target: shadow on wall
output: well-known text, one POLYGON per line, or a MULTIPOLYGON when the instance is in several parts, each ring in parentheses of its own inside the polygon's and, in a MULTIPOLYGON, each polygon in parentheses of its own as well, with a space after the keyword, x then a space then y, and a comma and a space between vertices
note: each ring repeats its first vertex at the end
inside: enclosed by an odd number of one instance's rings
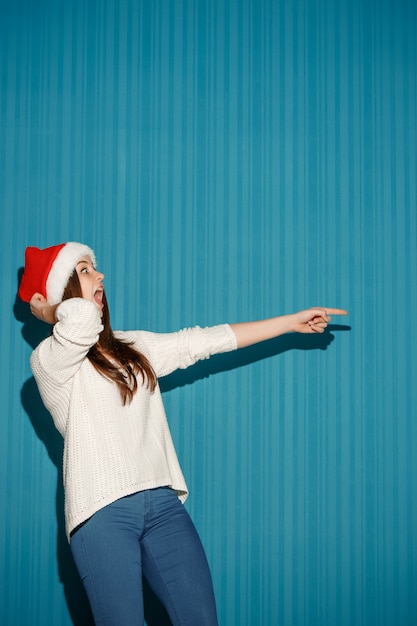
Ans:
MULTIPOLYGON (((63 440, 53 423, 51 416, 42 403, 35 380, 32 376, 24 384, 21 391, 22 406, 29 417, 35 432, 44 445, 51 460, 57 469, 56 507, 57 527, 57 546, 56 551, 60 581, 63 585, 64 593, 71 618, 75 626, 93 626, 93 620, 85 592, 74 563, 65 531, 64 508, 63 474, 62 470, 63 440)), ((18 321, 23 322, 22 333, 23 337, 33 349, 50 333, 50 327, 32 316, 28 305, 22 302, 17 297, 14 307, 14 315, 18 321)))
POLYGON ((290 350, 326 350, 336 337, 329 331, 343 331, 350 330, 350 326, 340 325, 329 325, 325 333, 318 335, 288 334, 240 350, 212 356, 209 360, 200 361, 193 366, 185 370, 178 370, 160 380, 160 387, 162 392, 168 392, 175 388, 191 384, 200 379, 207 378, 211 375, 232 370, 247 365, 281 354, 290 350))
MULTIPOLYGON (((93 626, 93 620, 85 592, 74 563, 65 532, 63 476, 62 471, 63 439, 54 426, 51 416, 42 403, 35 380, 32 376, 24 383, 21 393, 22 406, 28 415, 37 436, 44 444, 50 458, 57 469, 56 511, 57 521, 57 556, 59 577, 62 583, 69 612, 75 626, 93 626)), ((231 370, 293 349, 304 350, 318 349, 325 350, 335 338, 329 331, 321 335, 286 335, 242 350, 214 356, 209 360, 202 361, 187 369, 176 372, 160 380, 161 391, 166 392, 218 373, 231 370)), ((16 298, 14 309, 15 318, 23 323, 22 336, 33 349, 52 332, 50 327, 32 316, 28 305, 16 298)), ((145 616, 148 626, 170 626, 171 623, 163 607, 144 580, 144 594, 145 616)), ((334 326, 329 326, 329 330, 350 330, 348 326, 334 326)), ((19 272, 19 285, 23 268, 19 272)))

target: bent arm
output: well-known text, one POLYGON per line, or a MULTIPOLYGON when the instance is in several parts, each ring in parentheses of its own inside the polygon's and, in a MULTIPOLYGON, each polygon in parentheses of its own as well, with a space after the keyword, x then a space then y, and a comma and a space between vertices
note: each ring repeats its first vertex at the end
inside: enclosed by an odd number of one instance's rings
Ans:
POLYGON ((244 348, 259 342, 265 341, 290 332, 295 332, 307 334, 323 333, 331 319, 331 315, 347 315, 347 311, 340 309, 324 307, 315 307, 292 314, 280 316, 258 321, 230 324, 231 328, 235 334, 238 348, 244 348))
MULTIPOLYGON (((81 365, 93 345, 98 341, 99 335, 103 328, 98 310, 93 302, 80 298, 71 298, 59 304, 55 309, 53 313, 55 320, 52 335, 41 342, 31 355, 31 367, 36 379, 42 378, 61 383, 72 377, 81 365)), ((52 308, 46 308, 47 314, 52 313, 52 308)))

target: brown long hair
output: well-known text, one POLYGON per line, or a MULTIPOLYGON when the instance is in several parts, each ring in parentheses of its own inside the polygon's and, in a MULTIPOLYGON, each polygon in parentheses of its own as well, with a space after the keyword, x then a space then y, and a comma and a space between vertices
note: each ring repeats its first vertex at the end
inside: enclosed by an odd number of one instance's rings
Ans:
MULTIPOLYGON (((100 334, 98 342, 89 350, 87 357, 98 372, 113 382, 118 386, 122 399, 123 405, 130 403, 138 388, 137 375, 141 376, 142 384, 146 385, 153 393, 157 383, 157 377, 148 359, 128 343, 116 338, 113 333, 110 323, 110 314, 105 294, 103 291, 103 308, 102 321, 104 328, 100 334)), ((63 300, 75 297, 82 297, 81 285, 75 269, 68 282, 63 295, 63 300)))

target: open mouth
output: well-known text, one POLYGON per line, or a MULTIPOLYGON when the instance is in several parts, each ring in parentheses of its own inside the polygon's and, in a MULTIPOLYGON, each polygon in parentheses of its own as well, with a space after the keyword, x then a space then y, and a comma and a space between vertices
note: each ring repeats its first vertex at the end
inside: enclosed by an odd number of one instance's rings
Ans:
POLYGON ((103 295, 104 291, 102 287, 101 287, 97 289, 94 294, 94 298, 95 302, 101 305, 102 305, 103 295))

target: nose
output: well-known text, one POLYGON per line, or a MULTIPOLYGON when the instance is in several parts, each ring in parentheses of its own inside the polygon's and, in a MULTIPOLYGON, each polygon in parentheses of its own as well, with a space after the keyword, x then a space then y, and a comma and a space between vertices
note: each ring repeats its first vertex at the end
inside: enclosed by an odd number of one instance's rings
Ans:
POLYGON ((94 270, 96 271, 96 278, 100 281, 102 282, 104 279, 104 274, 98 271, 98 270, 94 270))

